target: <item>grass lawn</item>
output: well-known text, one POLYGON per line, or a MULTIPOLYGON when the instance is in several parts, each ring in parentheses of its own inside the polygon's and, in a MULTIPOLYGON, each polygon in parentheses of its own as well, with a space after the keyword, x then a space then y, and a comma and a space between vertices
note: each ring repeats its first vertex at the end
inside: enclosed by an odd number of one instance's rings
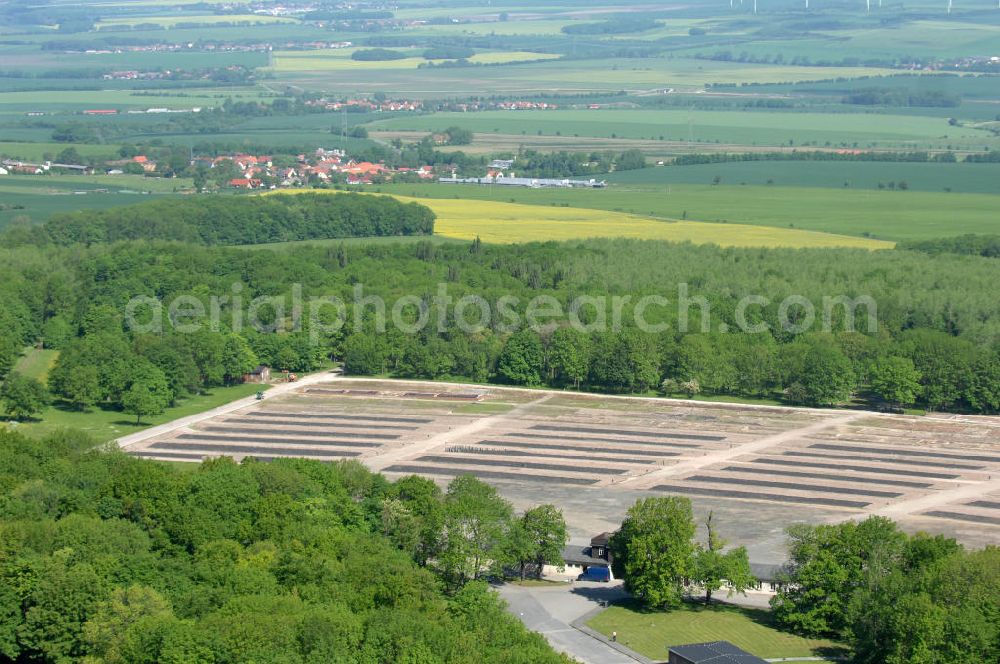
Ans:
POLYGON ((38 349, 33 347, 25 349, 24 354, 19 358, 14 367, 14 371, 30 378, 46 383, 48 374, 57 359, 59 351, 48 349, 38 349))
POLYGON ((141 425, 136 426, 134 416, 115 410, 94 407, 87 412, 69 410, 59 406, 50 406, 37 417, 36 421, 16 425, 18 430, 31 435, 42 436, 59 429, 72 428, 88 432, 97 442, 105 442, 156 425, 199 413, 256 393, 262 386, 255 384, 242 384, 230 387, 218 387, 205 394, 189 397, 183 400, 176 406, 157 416, 146 417, 141 425))
POLYGON ((593 618, 587 625, 606 636, 617 631, 619 642, 648 657, 655 659, 666 659, 669 646, 725 640, 761 658, 774 658, 843 655, 847 650, 830 640, 806 638, 780 631, 771 624, 770 613, 766 610, 717 605, 710 607, 688 604, 671 611, 648 611, 635 603, 612 607, 593 618))

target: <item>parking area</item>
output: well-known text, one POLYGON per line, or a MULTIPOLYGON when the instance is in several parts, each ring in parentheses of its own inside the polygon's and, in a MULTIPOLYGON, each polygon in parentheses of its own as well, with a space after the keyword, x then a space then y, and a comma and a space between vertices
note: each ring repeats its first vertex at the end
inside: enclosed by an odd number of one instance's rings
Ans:
POLYGON ((972 545, 1000 540, 1000 418, 882 416, 865 412, 821 411, 647 399, 635 399, 498 388, 338 378, 307 386, 127 446, 128 454, 161 460, 190 461, 221 455, 266 459, 301 457, 327 461, 355 459, 392 477, 416 472, 443 481, 468 472, 494 484, 516 504, 529 496, 536 502, 552 502, 563 508, 575 536, 615 526, 635 497, 668 493, 690 496, 697 506, 708 506, 753 548, 754 542, 776 552, 783 528, 794 521, 823 522, 884 512, 909 528, 951 534, 972 545))

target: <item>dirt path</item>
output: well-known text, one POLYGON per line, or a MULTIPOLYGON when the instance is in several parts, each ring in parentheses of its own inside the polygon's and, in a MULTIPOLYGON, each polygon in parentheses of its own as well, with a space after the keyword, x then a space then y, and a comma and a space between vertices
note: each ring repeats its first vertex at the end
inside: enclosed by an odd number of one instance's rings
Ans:
POLYGON ((616 482, 616 486, 633 485, 641 484, 646 487, 668 478, 680 476, 717 464, 727 462, 744 455, 756 453, 781 444, 817 433, 827 429, 839 426, 869 415, 866 411, 834 418, 827 419, 802 427, 786 431, 725 449, 711 452, 703 456, 659 469, 655 471, 616 482))
POLYGON ((449 443, 471 436, 479 432, 501 424, 509 420, 515 420, 532 408, 552 398, 553 394, 543 394, 537 399, 519 406, 507 412, 479 418, 467 424, 435 435, 420 443, 414 443, 373 456, 364 458, 364 462, 371 470, 378 472, 395 463, 417 457, 449 443))
POLYGON ((866 515, 876 515, 889 517, 894 519, 938 508, 965 502, 979 498, 991 493, 1000 492, 1000 477, 993 477, 985 482, 969 483, 951 490, 935 491, 927 495, 918 497, 889 504, 877 509, 867 511, 866 515))

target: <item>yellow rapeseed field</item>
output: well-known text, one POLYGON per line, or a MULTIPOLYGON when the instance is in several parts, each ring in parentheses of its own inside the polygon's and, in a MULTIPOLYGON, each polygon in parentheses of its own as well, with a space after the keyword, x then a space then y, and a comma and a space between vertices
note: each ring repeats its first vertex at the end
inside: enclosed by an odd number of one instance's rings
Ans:
POLYGON ((490 243, 519 243, 537 241, 556 241, 603 237, 616 237, 705 244, 714 243, 722 246, 807 248, 816 247, 847 247, 871 249, 886 249, 895 246, 892 242, 818 232, 751 225, 663 220, 610 211, 463 199, 431 199, 396 196, 401 201, 419 203, 432 209, 437 216, 435 234, 443 237, 471 240, 478 236, 482 241, 490 243))

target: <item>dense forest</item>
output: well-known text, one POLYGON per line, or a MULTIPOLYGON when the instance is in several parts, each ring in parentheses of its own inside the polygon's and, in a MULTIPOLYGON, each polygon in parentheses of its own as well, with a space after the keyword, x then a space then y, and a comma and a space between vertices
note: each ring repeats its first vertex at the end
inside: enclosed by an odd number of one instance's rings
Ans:
MULTIPOLYGON (((350 373, 559 386, 612 392, 727 395, 824 406, 858 399, 872 407, 919 406, 937 410, 992 412, 1000 411, 1000 303, 995 296, 996 266, 994 259, 893 250, 873 254, 862 250, 737 249, 621 239, 505 246, 430 243, 298 246, 292 251, 136 242, 85 246, 25 246, 0 252, 0 376, 9 373, 22 347, 41 344, 61 351, 47 383, 55 398, 75 407, 119 407, 142 417, 193 391, 236 381, 257 363, 298 372, 316 370, 331 359, 342 360, 350 373), (138 296, 163 300, 162 328, 125 329, 126 305, 138 296), (856 331, 846 330, 849 308, 823 300, 842 296, 869 297, 877 306, 877 327, 872 329, 864 306, 854 311, 856 331), (510 314, 523 323, 512 327, 500 307, 484 319, 476 307, 464 307, 459 321, 456 303, 469 294, 497 304, 506 296, 510 314), (187 329, 191 301, 217 317, 187 329), (641 312, 649 328, 635 324, 641 299, 651 294, 668 299, 641 312), (284 297, 255 306, 260 329, 251 328, 244 316, 256 297, 284 297), (539 314, 534 297, 549 296, 559 312, 539 314), (339 298, 345 311, 330 307, 311 308, 317 297, 339 298), (385 330, 380 329, 377 304, 369 296, 385 298, 385 330), (740 299, 757 294, 767 298, 741 311, 740 299), (296 318, 291 298, 298 290, 304 311, 296 318), (741 323, 759 327, 757 333, 739 332, 741 323), (167 306, 183 295, 187 304, 179 309, 167 306), (412 297, 408 306, 394 307, 403 295, 412 297), (452 304, 436 299, 443 288, 452 304), (790 296, 798 305, 782 306, 790 296)), ((135 318, 145 326, 156 309, 139 308, 135 318)), ((30 395, 33 391, 17 379, 7 382, 30 395)))
POLYGON ((527 631, 480 578, 488 569, 551 557, 551 534, 566 540, 560 512, 543 505, 519 517, 493 489, 470 476, 455 479, 444 493, 430 480, 412 476, 391 483, 355 462, 328 464, 304 460, 235 463, 226 457, 187 469, 131 458, 117 451, 97 451, 83 434, 66 433, 39 440, 0 430, 0 661, 176 664, 188 662, 314 664, 569 663, 550 649, 542 636, 527 631), (540 548, 530 539, 541 532, 540 548))
POLYGON ((147 202, 136 205, 98 210, 86 210, 53 217, 39 229, 22 229, 21 234, 8 234, 5 238, 7 244, 22 242, 42 243, 49 242, 61 245, 107 243, 131 240, 169 240, 214 245, 240 245, 315 239, 432 234, 435 215, 430 209, 415 203, 402 203, 390 197, 367 196, 356 194, 331 195, 304 193, 299 195, 203 197, 147 202))

